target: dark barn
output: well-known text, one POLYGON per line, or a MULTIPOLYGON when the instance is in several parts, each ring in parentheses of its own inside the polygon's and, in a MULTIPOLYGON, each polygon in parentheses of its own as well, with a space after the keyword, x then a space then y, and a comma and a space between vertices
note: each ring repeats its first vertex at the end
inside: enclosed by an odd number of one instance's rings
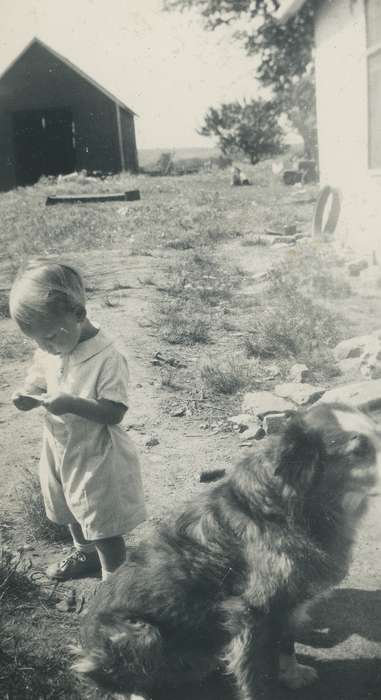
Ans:
POLYGON ((35 38, 6 70, 0 78, 0 190, 7 190, 19 185, 27 185, 36 182, 41 175, 56 175, 82 170, 115 173, 125 170, 137 172, 138 161, 135 135, 134 112, 66 59, 35 38))

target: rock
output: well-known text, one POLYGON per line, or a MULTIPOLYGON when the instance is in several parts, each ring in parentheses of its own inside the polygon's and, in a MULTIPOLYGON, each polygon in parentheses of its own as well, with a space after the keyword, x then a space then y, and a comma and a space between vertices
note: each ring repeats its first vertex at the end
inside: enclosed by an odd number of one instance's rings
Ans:
POLYGON ((295 409, 295 405, 289 401, 268 391, 257 391, 255 392, 249 392, 244 395, 241 408, 243 413, 250 413, 259 417, 260 418, 270 413, 282 413, 286 411, 295 409))
POLYGON ((280 369, 277 365, 273 364, 274 365, 269 365, 265 368, 268 373, 266 376, 266 379, 269 380, 276 378, 280 373, 280 369))
POLYGON ((299 405, 307 405, 315 402, 322 396, 325 391, 325 388, 305 383, 299 383, 289 382, 276 385, 274 390, 277 395, 285 399, 288 399, 299 405))
POLYGON ((265 436, 265 432, 263 427, 261 423, 258 422, 256 425, 249 426, 249 427, 243 434, 243 438, 245 441, 250 440, 257 440, 261 439, 265 436))
POLYGON ((285 225, 283 228, 285 234, 288 235, 295 235, 297 232, 297 228, 296 224, 288 224, 290 225, 285 225))
POLYGON ((171 417, 182 417, 186 415, 186 412, 187 410, 185 406, 181 407, 179 407, 170 413, 171 417))
POLYGON ((343 402, 363 410, 365 409, 374 410, 381 408, 381 378, 374 380, 367 380, 338 386, 326 392, 320 400, 320 402, 325 402, 329 403, 338 402, 343 402))
POLYGON ((246 431, 249 427, 257 424, 256 418, 253 415, 245 413, 246 414, 239 414, 228 418, 228 422, 232 423, 234 427, 238 428, 240 432, 246 431))
POLYGON ((341 342, 335 347, 334 352, 335 360, 340 361, 349 358, 360 357, 365 352, 366 348, 370 346, 373 347, 375 341, 380 335, 380 331, 377 331, 373 334, 353 337, 341 342))
POLYGON ((71 612, 75 611, 77 604, 76 593, 74 589, 71 589, 65 597, 55 605, 56 609, 62 612, 71 612))
POLYGON ((359 276, 361 272, 369 266, 368 261, 364 258, 354 261, 351 262, 347 264, 347 270, 349 275, 352 276, 359 276))
POLYGON ((341 374, 355 373, 360 371, 361 357, 352 357, 341 360, 338 364, 339 369, 341 374))
POLYGON ((360 359, 360 370, 361 374, 367 378, 372 379, 376 379, 381 378, 381 340, 375 337, 373 347, 368 346, 363 354, 360 359))
POLYGON ((271 241, 272 246, 281 242, 283 244, 292 245, 296 243, 296 239, 295 236, 281 235, 273 235, 271 241))
POLYGON ((291 382, 299 382, 301 383, 309 381, 311 378, 311 372, 307 366, 303 364, 296 363, 296 364, 292 366, 289 372, 289 378, 291 382))
POLYGON ((70 612, 73 608, 73 607, 68 600, 64 599, 63 599, 55 605, 55 608, 60 611, 63 612, 70 612))
POLYGON ((220 469, 204 470, 200 473, 199 480, 202 483, 206 483, 218 480, 222 478, 226 475, 226 470, 223 468, 220 469))
POLYGON ((263 426, 265 434, 268 435, 278 434, 282 432, 287 424, 288 418, 288 414, 284 413, 277 413, 271 414, 271 413, 266 415, 263 422, 263 426))
POLYGON ((159 444, 159 440, 156 436, 152 435, 145 440, 144 445, 147 447, 153 447, 159 444))

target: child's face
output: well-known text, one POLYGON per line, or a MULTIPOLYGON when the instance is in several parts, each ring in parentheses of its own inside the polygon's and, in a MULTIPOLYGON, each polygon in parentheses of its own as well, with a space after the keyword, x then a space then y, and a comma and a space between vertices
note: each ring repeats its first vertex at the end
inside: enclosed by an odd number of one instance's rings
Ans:
POLYGON ((50 317, 43 321, 34 322, 28 329, 22 329, 25 334, 36 342, 39 347, 44 351, 54 355, 64 355, 72 352, 80 340, 82 328, 82 323, 75 311, 60 313, 57 317, 50 317))

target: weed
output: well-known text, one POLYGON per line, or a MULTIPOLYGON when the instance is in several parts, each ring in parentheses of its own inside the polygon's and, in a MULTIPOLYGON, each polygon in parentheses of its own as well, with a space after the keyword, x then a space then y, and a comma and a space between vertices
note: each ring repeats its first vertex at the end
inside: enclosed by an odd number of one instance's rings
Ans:
POLYGON ((49 542, 61 542, 70 541, 70 536, 67 528, 52 522, 47 518, 46 514, 39 481, 37 474, 27 468, 23 468, 23 478, 20 484, 17 488, 18 499, 21 507, 21 512, 27 531, 37 540, 43 540, 49 542))
POLYGON ((245 238, 245 239, 241 241, 241 245, 245 247, 258 246, 266 246, 270 245, 270 241, 268 239, 261 236, 256 236, 252 238, 245 238))
POLYGON ((8 294, 6 293, 2 290, 0 290, 0 319, 9 317, 9 311, 8 294))
POLYGON ((246 352, 249 357, 257 356, 261 358, 283 356, 299 358, 308 356, 313 352, 331 347, 341 339, 342 333, 342 321, 340 317, 324 306, 306 297, 299 295, 297 289, 293 298, 280 296, 269 306, 256 313, 256 317, 251 324, 251 331, 245 339, 246 352))
POLYGON ((174 379, 175 374, 172 367, 160 367, 160 384, 161 388, 165 388, 174 390, 178 389, 178 385, 176 383, 174 379))
POLYGON ((160 328, 160 332, 161 338, 171 344, 179 344, 192 345, 202 343, 207 343, 209 339, 208 324, 203 318, 196 318, 184 312, 179 311, 175 311, 169 315, 160 328))
POLYGON ((197 237, 190 235, 188 235, 181 238, 170 239, 165 242, 165 247, 174 249, 179 250, 188 250, 194 248, 197 244, 197 237))
POLYGON ((21 554, 16 554, 7 547, 0 547, 0 600, 2 603, 5 599, 24 598, 29 591, 34 589, 34 586, 26 574, 29 567, 21 554))
POLYGON ((232 356, 222 361, 217 358, 206 360, 201 369, 201 377, 205 387, 214 392, 228 395, 232 395, 253 383, 254 379, 252 365, 239 356, 232 356))

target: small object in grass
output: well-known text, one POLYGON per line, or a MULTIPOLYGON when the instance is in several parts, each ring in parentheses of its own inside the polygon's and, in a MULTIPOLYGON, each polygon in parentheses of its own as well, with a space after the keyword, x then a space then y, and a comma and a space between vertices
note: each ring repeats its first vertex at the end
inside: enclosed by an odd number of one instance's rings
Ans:
POLYGON ((224 477, 226 473, 226 469, 220 468, 222 469, 204 470, 200 473, 199 481, 202 483, 206 483, 218 480, 224 477))
POLYGON ((283 228, 284 233, 287 235, 293 235, 297 233, 297 226, 294 224, 288 224, 290 225, 285 225, 283 228))
POLYGON ((36 548, 32 545, 28 544, 25 544, 18 547, 17 546, 17 551, 20 553, 31 551, 32 551, 36 548))
POLYGON ((184 405, 183 407, 179 407, 170 413, 171 417, 184 417, 182 416, 186 415, 186 408, 184 405))
MULTIPOLYGON (((78 608, 81 603, 81 600, 77 602, 75 590, 71 589, 68 595, 66 596, 54 606, 56 609, 62 612, 78 612, 77 608, 78 608)), ((83 601, 81 606, 83 606, 83 601)))
POLYGON ((153 447, 159 444, 159 440, 156 436, 152 435, 146 439, 145 443, 144 443, 146 447, 153 447))

